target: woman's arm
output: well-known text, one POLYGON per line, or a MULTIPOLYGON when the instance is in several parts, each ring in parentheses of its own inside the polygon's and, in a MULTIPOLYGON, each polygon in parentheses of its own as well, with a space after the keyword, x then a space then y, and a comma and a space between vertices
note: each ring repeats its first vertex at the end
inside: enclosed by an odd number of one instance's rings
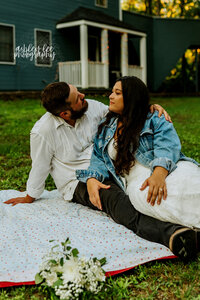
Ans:
POLYGON ((98 144, 98 138, 96 135, 94 142, 94 146, 91 158, 90 165, 87 170, 76 170, 76 176, 78 180, 87 183, 87 188, 90 202, 99 209, 102 210, 101 199, 100 201, 99 191, 102 187, 103 188, 107 189, 111 187, 102 183, 104 180, 109 178, 109 173, 105 164, 102 154, 102 149, 99 149, 98 144))
POLYGON ((85 170, 76 170, 76 176, 79 181, 84 182, 86 183, 89 178, 94 178, 98 180, 99 182, 103 182, 104 180, 109 178, 109 173, 105 164, 102 153, 102 149, 99 149, 98 144, 98 137, 96 136, 94 140, 94 146, 90 162, 90 166, 85 170))
POLYGON ((147 202, 154 205, 157 198, 157 204, 161 203, 162 198, 165 200, 167 196, 167 190, 166 186, 165 179, 169 173, 176 169, 176 164, 180 157, 181 145, 179 138, 174 127, 172 123, 167 122, 164 117, 158 118, 158 116, 154 116, 152 120, 154 133, 153 138, 153 149, 154 159, 150 162, 150 167, 152 171, 152 175, 144 181, 141 187, 142 192, 148 185, 149 187, 147 199, 147 202))
POLYGON ((154 131, 153 138, 153 151, 154 159, 150 162, 150 167, 153 173, 154 168, 158 166, 165 168, 169 173, 176 169, 176 164, 177 162, 180 158, 181 144, 178 136, 174 127, 172 123, 167 122, 164 117, 163 115, 159 118, 156 114, 152 119, 153 127, 153 133, 154 131))

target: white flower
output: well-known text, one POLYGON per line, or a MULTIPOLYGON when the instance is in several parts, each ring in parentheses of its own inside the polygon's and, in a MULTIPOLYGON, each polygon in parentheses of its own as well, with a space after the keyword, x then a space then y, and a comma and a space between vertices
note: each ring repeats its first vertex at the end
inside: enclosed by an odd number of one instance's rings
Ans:
POLYGON ((58 245, 54 246, 43 262, 40 267, 40 275, 45 281, 48 286, 52 286, 56 295, 65 300, 78 299, 81 294, 86 290, 90 291, 96 294, 102 289, 105 279, 105 275, 100 263, 97 259, 89 259, 83 258, 79 259, 76 255, 78 251, 77 249, 73 249, 69 246, 66 246, 70 243, 68 238, 64 243, 61 243, 62 252, 58 250, 58 245), (54 288, 53 285, 58 279, 62 279, 59 286, 57 284, 54 288))
POLYGON ((48 286, 52 286, 58 279, 57 275, 54 271, 53 273, 47 273, 46 276, 46 282, 48 286))
POLYGON ((51 271, 58 273, 58 272, 61 273, 63 272, 63 267, 60 265, 55 265, 57 266, 53 266, 51 269, 51 271))
POLYGON ((62 277, 64 283, 78 281, 80 280, 80 275, 79 270, 78 259, 75 257, 71 256, 69 260, 66 260, 63 266, 62 271, 63 272, 62 277))

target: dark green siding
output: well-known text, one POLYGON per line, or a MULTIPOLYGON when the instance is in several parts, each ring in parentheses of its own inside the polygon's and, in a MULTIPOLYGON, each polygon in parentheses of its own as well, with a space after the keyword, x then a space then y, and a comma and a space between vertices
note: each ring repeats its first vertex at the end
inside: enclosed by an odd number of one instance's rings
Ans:
MULTIPOLYGON (((35 61, 23 58, 16 58, 16 65, 10 65, 0 64, 0 90, 40 90, 48 83, 52 82, 58 79, 58 62, 63 61, 80 60, 79 27, 62 30, 56 30, 56 22, 79 7, 82 6, 98 10, 117 18, 119 17, 119 0, 108 0, 108 8, 103 8, 95 6, 95 0, 59 0, 50 0, 46 1, 32 0, 27 1, 23 0, 7 0, 6 5, 0 1, 0 23, 3 23, 15 25, 16 41, 16 46, 34 44, 34 28, 52 31, 52 43, 56 56, 51 67, 35 66, 35 61)), ((196 45, 200 47, 200 20, 168 19, 155 18, 128 12, 123 12, 123 21, 133 26, 135 30, 147 33, 147 80, 149 88, 153 91, 157 91, 163 81, 178 60, 191 45, 196 45)), ((138 40, 132 38, 132 43, 138 55, 138 40)), ((136 61, 132 58, 131 61, 136 61)))
POLYGON ((149 88, 153 91, 157 91, 168 74, 169 75, 171 69, 174 68, 178 60, 191 45, 195 45, 200 47, 200 20, 172 19, 168 19, 144 16, 135 13, 123 12, 124 21, 130 24, 135 27, 135 29, 143 31, 147 33, 147 80, 149 88))
POLYGON ((78 0, 80 1, 76 1, 80 4, 77 6, 83 6, 88 8, 95 9, 112 16, 112 17, 119 18, 119 0, 107 0, 107 4, 108 4, 107 8, 103 8, 95 5, 95 0, 78 0))
POLYGON ((58 62, 63 61, 78 60, 80 51, 79 42, 79 31, 78 27, 68 30, 56 30, 56 22, 80 6, 82 6, 99 10, 118 18, 119 13, 118 6, 118 1, 112 0, 108 0, 108 8, 102 8, 95 6, 95 0, 59 0, 61 1, 53 0, 44 1, 34 0, 25 1, 19 0, 7 0, 5 6, 5 3, 0 2, 0 23, 3 23, 15 25, 16 47, 30 44, 34 45, 34 28, 52 31, 52 44, 55 50, 56 55, 55 59, 52 63, 52 67, 35 66, 35 61, 23 58, 16 58, 16 65, 0 64, 0 90, 38 90, 43 89, 45 85, 56 80, 58 77, 58 62))
POLYGON ((154 57, 154 79, 153 86, 154 90, 158 89, 161 84, 167 75, 169 75, 171 69, 175 67, 176 64, 179 59, 190 46, 195 45, 200 47, 200 20, 171 19, 166 19, 154 18, 154 49, 153 53, 154 57))

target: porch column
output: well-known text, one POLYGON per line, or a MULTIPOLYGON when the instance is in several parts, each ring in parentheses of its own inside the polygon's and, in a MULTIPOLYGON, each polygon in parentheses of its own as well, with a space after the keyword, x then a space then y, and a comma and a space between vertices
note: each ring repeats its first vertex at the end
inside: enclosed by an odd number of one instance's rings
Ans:
POLYGON ((140 65, 142 68, 142 78, 141 78, 144 83, 147 84, 147 59, 146 42, 146 37, 142 37, 140 40, 140 65))
POLYGON ((127 33, 123 33, 121 37, 121 70, 122 76, 127 76, 128 74, 128 35, 127 33))
POLYGON ((81 68, 81 76, 82 88, 88 88, 88 34, 87 25, 83 24, 81 25, 80 26, 80 50, 81 68))
POLYGON ((102 29, 101 34, 101 62, 104 64, 103 69, 103 84, 105 88, 109 88, 109 56, 108 39, 108 30, 106 29, 102 29))

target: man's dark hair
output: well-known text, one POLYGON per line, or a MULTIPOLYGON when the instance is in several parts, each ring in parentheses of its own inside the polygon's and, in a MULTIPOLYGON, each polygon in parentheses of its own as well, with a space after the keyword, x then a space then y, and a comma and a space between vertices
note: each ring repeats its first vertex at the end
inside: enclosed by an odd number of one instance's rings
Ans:
POLYGON ((46 86, 41 95, 41 100, 42 104, 46 110, 54 115, 59 116, 59 114, 63 111, 65 111, 70 108, 70 103, 65 102, 69 96, 70 90, 70 89, 69 85, 65 82, 55 82, 57 83, 52 83, 46 86))

